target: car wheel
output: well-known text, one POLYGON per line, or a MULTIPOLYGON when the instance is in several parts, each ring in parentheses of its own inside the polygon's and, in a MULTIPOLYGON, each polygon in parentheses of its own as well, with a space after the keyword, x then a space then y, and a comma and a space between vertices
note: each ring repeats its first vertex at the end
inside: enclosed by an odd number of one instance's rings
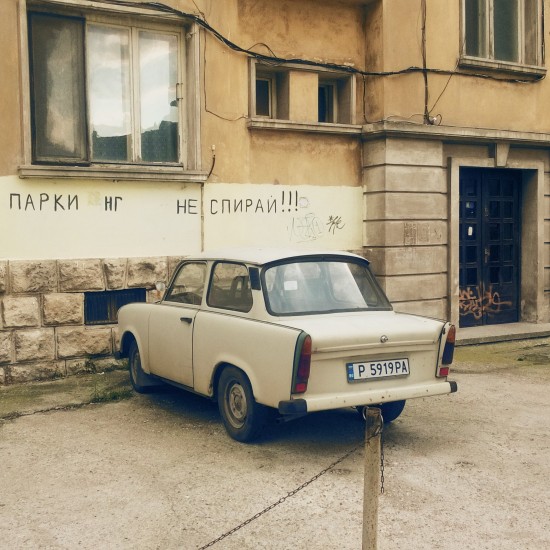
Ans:
MULTIPOLYGON (((382 416, 384 423, 389 423, 397 419, 400 415, 404 409, 406 401, 401 399, 400 401, 390 402, 377 405, 374 405, 374 407, 380 408, 382 416)), ((358 412, 359 412, 363 418, 363 415, 365 407, 357 407, 358 412)))
POLYGON ((241 442, 248 442, 257 437, 267 418, 267 407, 256 403, 249 380, 243 372, 234 367, 226 367, 219 378, 217 398, 219 410, 225 427, 229 435, 234 439, 241 442))
POLYGON ((130 345, 129 356, 129 369, 130 381, 135 391, 139 393, 146 393, 151 391, 156 387, 160 385, 159 381, 144 372, 142 368, 139 349, 135 341, 130 345))

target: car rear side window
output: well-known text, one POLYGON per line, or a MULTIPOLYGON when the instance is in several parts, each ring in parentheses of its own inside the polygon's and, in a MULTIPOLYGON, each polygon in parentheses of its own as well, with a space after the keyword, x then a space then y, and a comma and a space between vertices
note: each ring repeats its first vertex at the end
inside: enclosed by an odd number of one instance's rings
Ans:
POLYGON ((244 312, 248 312, 252 307, 253 301, 248 270, 245 265, 228 262, 217 262, 213 268, 207 300, 207 304, 212 307, 244 312))

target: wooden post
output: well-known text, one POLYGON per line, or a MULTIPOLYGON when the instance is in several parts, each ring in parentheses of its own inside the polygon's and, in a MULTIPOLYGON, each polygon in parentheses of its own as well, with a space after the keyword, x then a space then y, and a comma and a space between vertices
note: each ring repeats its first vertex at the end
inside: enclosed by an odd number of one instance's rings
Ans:
POLYGON ((363 527, 362 550, 377 550, 378 510, 380 487, 381 436, 382 424, 382 420, 380 408, 372 408, 366 407, 365 463, 364 490, 363 515, 363 527))

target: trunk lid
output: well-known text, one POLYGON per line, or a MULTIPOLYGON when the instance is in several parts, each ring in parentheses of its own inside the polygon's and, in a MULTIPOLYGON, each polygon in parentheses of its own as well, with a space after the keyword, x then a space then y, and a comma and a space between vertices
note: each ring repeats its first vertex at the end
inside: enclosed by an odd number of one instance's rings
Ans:
POLYGON ((321 353, 348 352, 353 354, 357 352, 366 351, 374 347, 383 350, 394 348, 405 348, 438 344, 444 322, 438 320, 390 311, 378 311, 364 312, 348 312, 309 316, 299 316, 279 319, 278 323, 302 330, 311 336, 313 341, 313 353, 321 353))
POLYGON ((278 323, 301 330, 310 335, 312 340, 312 350, 310 376, 306 392, 295 396, 306 400, 308 411, 347 406, 364 405, 450 392, 450 388, 445 378, 436 378, 436 372, 440 350, 440 338, 445 322, 437 320, 389 311, 364 311, 277 319, 278 323), (359 370, 372 372, 371 376, 363 378, 359 370))

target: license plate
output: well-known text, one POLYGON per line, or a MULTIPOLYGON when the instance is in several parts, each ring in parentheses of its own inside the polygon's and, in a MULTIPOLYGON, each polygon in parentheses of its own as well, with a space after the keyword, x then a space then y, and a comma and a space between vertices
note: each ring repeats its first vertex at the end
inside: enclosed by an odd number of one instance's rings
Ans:
POLYGON ((360 381, 363 380, 384 378, 398 376, 405 376, 410 374, 409 360, 406 357, 401 359, 389 359, 350 363, 347 363, 347 376, 348 382, 360 381))

